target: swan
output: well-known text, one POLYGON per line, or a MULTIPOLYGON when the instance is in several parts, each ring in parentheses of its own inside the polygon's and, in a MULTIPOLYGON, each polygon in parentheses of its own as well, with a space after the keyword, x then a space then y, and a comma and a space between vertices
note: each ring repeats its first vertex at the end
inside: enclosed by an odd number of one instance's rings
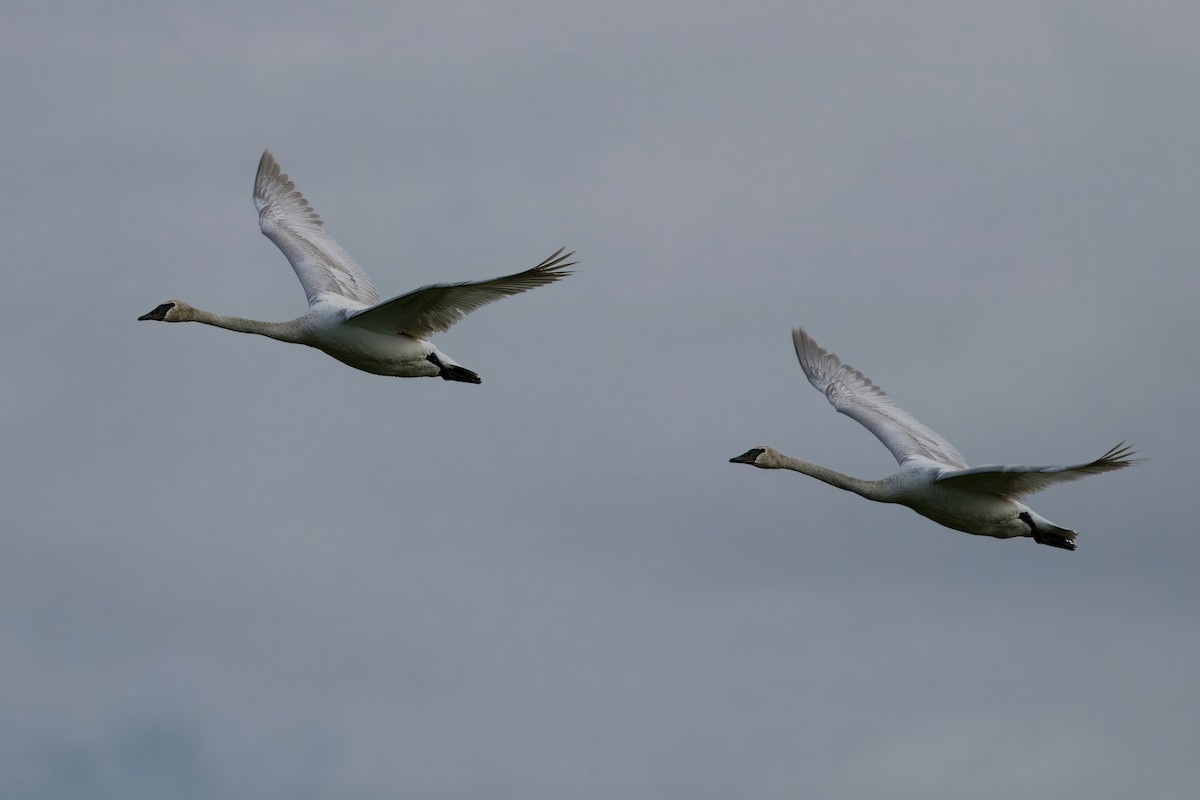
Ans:
POLYGON ((821 348, 803 329, 795 328, 792 335, 797 358, 810 383, 825 395, 835 409, 865 426, 893 453, 901 469, 882 480, 863 480, 828 468, 785 456, 768 447, 757 447, 729 460, 765 469, 790 469, 878 502, 901 504, 942 525, 966 533, 999 538, 1030 537, 1037 543, 1074 551, 1077 532, 1061 527, 1036 513, 1022 502, 1024 497, 1056 484, 1127 467, 1143 459, 1133 459, 1134 451, 1122 442, 1093 462, 1067 466, 988 465, 971 468, 951 444, 893 403, 889 396, 857 370, 839 360, 837 356, 821 348))
POLYGON ((322 220, 282 170, 269 150, 265 150, 258 166, 253 194, 261 231, 282 251, 295 271, 308 298, 309 308, 304 315, 286 322, 267 322, 215 314, 176 300, 165 302, 137 319, 170 322, 195 322, 313 347, 350 366, 374 374, 399 377, 440 377, 444 380, 480 384, 480 377, 437 349, 427 339, 433 333, 446 330, 470 312, 496 300, 554 282, 570 274, 571 255, 561 248, 540 264, 525 271, 485 281, 428 285, 382 303, 366 273, 326 231, 322 220))

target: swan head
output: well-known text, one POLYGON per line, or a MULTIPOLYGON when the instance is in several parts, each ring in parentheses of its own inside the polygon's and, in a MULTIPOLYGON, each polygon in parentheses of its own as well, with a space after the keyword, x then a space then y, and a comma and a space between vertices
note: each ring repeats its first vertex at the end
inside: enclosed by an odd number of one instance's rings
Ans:
POLYGON ((749 450, 745 453, 730 459, 730 463, 738 463, 747 464, 766 469, 773 469, 779 467, 778 453, 769 447, 757 447, 749 450))
POLYGON ((150 320, 172 322, 180 322, 192 319, 191 313, 193 308, 179 301, 171 301, 159 305, 149 312, 139 317, 138 321, 150 320))

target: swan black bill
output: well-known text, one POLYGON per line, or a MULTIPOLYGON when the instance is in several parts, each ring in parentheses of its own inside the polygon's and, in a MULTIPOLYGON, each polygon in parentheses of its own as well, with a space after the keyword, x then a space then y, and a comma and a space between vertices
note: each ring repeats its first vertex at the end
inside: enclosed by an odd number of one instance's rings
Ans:
POLYGON ((762 448, 754 448, 739 456, 730 459, 730 463, 739 463, 754 464, 758 457, 766 451, 762 448))
POLYGON ((167 313, 174 307, 175 303, 163 303, 148 313, 138 317, 138 321, 152 320, 159 321, 165 320, 167 313))

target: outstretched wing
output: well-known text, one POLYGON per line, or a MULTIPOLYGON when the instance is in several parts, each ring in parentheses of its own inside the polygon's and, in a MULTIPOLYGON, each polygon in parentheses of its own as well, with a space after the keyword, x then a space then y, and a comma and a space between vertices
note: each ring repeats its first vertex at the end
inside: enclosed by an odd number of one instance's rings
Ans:
POLYGON ((363 270, 327 232, 321 219, 279 166, 269 150, 265 150, 259 164, 254 186, 254 199, 262 232, 281 250, 293 267, 305 291, 310 305, 323 293, 334 293, 364 305, 375 305, 379 300, 377 293, 363 270))
POLYGON ((522 272, 485 281, 429 285, 348 316, 345 323, 368 330, 391 335, 402 333, 419 337, 448 329, 467 314, 491 302, 557 281, 572 273, 567 268, 577 263, 567 261, 574 253, 563 253, 563 247, 540 264, 522 272))
POLYGON ((888 395, 856 369, 841 362, 837 356, 823 349, 802 329, 793 329, 794 347, 801 366, 811 384, 825 395, 835 409, 860 423, 875 435, 892 453, 900 464, 911 456, 921 456, 949 466, 965 469, 968 465, 959 452, 945 439, 922 424, 911 415, 894 404, 888 395))
POLYGON ((994 494, 1016 500, 1058 483, 1074 481, 1089 476, 1128 467, 1142 460, 1133 458, 1136 453, 1122 442, 1095 461, 1083 464, 1064 466, 1039 466, 987 465, 956 471, 948 471, 937 478, 937 483, 976 492, 994 494))

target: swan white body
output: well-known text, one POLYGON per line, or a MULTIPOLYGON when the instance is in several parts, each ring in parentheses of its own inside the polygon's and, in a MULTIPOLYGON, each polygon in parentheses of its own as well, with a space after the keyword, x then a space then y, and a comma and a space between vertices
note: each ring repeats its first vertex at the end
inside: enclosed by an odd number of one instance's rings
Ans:
POLYGON ((313 347, 357 369, 380 375, 400 377, 434 377, 479 384, 479 377, 441 352, 426 339, 433 333, 446 330, 468 313, 488 303, 557 281, 570 273, 570 253, 557 252, 538 265, 526 271, 486 281, 429 285, 382 303, 365 272, 325 230, 321 220, 267 150, 263 153, 255 179, 254 195, 261 231, 287 256, 305 291, 310 307, 305 315, 286 322, 267 322, 215 314, 178 301, 165 302, 138 319, 172 322, 192 321, 313 347))
POLYGON ((816 344, 801 328, 793 330, 793 341, 799 362, 811 384, 827 397, 835 409, 864 425, 893 453, 901 469, 880 481, 858 479, 818 465, 787 457, 767 447, 754 448, 730 462, 743 463, 767 469, 791 469, 879 502, 902 504, 936 522, 959 531, 998 538, 1031 537, 1040 543, 1074 551, 1077 532, 1055 525, 1022 503, 1024 497, 1055 484, 1126 467, 1136 462, 1131 449, 1119 444, 1094 462, 1068 466, 1033 466, 989 465, 970 468, 954 446, 894 404, 888 396, 862 374, 816 344))

